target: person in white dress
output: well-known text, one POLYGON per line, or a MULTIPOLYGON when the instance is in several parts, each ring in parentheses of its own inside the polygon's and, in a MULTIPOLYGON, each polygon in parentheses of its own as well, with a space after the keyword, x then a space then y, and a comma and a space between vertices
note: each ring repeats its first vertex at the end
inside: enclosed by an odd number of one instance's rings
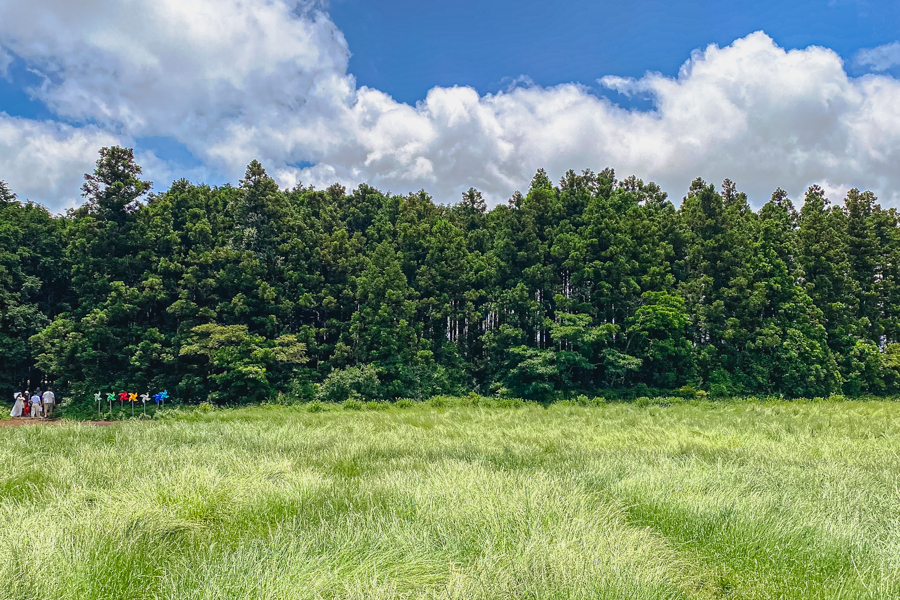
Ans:
POLYGON ((23 413, 24 403, 24 399, 21 393, 16 394, 15 401, 13 408, 10 414, 11 417, 21 417, 23 413))

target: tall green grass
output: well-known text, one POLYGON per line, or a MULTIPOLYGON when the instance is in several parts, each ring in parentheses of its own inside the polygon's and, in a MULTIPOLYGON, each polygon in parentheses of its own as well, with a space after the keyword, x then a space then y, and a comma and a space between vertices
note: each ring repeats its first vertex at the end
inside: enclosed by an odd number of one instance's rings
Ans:
POLYGON ((104 428, 73 424, 0 428, 4 465, 0 486, 0 599, 35 599, 530 598, 673 598, 899 598, 900 590, 900 404, 889 402, 689 402, 670 406, 613 404, 595 407, 515 405, 505 409, 444 401, 375 410, 336 410, 327 406, 198 411, 104 428))

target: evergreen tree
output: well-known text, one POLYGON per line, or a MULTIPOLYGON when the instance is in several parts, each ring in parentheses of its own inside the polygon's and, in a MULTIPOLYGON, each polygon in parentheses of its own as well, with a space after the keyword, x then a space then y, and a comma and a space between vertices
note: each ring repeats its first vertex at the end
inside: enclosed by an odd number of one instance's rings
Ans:
POLYGON ((21 204, 3 181, 0 181, 0 393, 10 398, 12 392, 39 385, 42 373, 34 367, 35 348, 28 340, 50 324, 52 318, 67 308, 69 303, 68 266, 64 254, 64 237, 65 219, 55 219, 43 208, 32 203, 21 204))
POLYGON ((0 182, 0 393, 49 378, 84 401, 98 390, 167 389, 185 400, 258 401, 283 393, 326 399, 419 397, 470 390, 545 400, 583 392, 635 394, 691 386, 718 395, 750 393, 800 395, 895 393, 900 385, 900 222, 896 209, 882 209, 871 192, 849 191, 843 208, 830 206, 821 188, 811 186, 799 213, 783 189, 756 212, 730 179, 719 190, 697 178, 677 210, 658 186, 632 176, 618 181, 613 170, 566 172, 555 187, 545 171, 538 169, 525 195, 516 192, 508 203, 489 210, 481 193, 471 187, 454 206, 439 206, 424 190, 399 197, 363 184, 350 191, 337 183, 322 191, 300 185, 281 191, 259 162, 251 161, 239 186, 210 187, 179 180, 163 193, 151 194, 130 149, 103 148, 95 170, 85 177, 84 204, 64 217, 53 217, 36 205, 22 203, 0 182))

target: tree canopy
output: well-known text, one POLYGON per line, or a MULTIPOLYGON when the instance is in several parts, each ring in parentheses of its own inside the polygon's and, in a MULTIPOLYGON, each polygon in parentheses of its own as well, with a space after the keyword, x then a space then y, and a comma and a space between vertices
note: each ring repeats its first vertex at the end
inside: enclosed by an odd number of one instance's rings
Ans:
POLYGON ((490 210, 474 187, 453 205, 439 205, 424 191, 403 196, 386 194, 369 186, 281 189, 255 160, 238 186, 213 187, 178 180, 167 190, 153 192, 128 148, 103 148, 95 171, 85 176, 83 205, 61 217, 19 199, 0 181, 0 392, 48 382, 84 399, 98 389, 165 389, 187 401, 244 402, 265 400, 278 393, 333 399, 354 395, 383 399, 476 391, 543 400, 581 392, 703 389, 714 395, 781 394, 789 397, 896 393, 900 379, 900 214, 880 206, 871 191, 850 190, 842 205, 832 204, 819 186, 810 187, 799 210, 782 189, 757 211, 729 179, 720 188, 697 178, 677 208, 659 187, 631 176, 619 182, 612 170, 567 172, 556 185, 539 169, 525 192, 490 210))

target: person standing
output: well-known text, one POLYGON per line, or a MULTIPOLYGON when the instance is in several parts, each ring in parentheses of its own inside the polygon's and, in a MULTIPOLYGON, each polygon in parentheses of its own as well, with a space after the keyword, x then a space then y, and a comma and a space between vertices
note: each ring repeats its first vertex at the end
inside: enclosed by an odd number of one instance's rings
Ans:
POLYGON ((53 411, 55 403, 55 395, 49 387, 48 390, 43 393, 42 398, 43 407, 44 413, 44 417, 49 418, 53 411))
POLYGON ((10 414, 11 417, 20 417, 23 415, 24 405, 24 399, 21 393, 17 393, 15 399, 14 406, 10 414))
POLYGON ((36 391, 35 393, 31 398, 31 418, 37 418, 42 416, 41 397, 36 391))

